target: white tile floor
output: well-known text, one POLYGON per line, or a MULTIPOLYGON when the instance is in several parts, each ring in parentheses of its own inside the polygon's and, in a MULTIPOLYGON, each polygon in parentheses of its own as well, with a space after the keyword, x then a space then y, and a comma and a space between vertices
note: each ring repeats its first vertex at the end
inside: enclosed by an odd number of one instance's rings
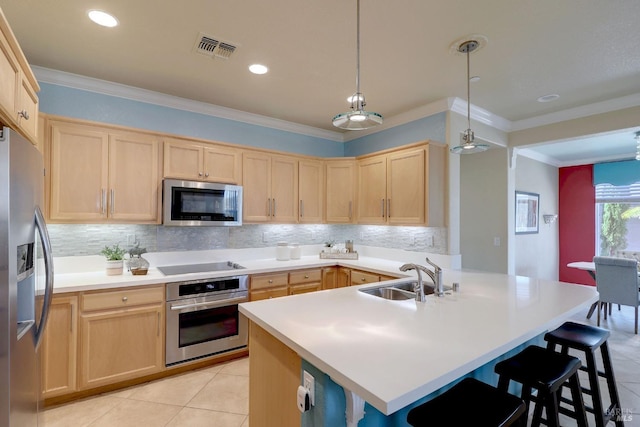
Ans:
MULTIPOLYGON (((41 427, 248 427, 248 384, 249 368, 248 357, 219 365, 144 384, 126 389, 43 410, 41 427)), ((623 411, 627 414, 626 427, 640 426, 640 336, 633 333, 634 311, 629 307, 622 307, 621 312, 614 308, 613 315, 601 323, 602 327, 612 330, 609 345, 623 411)), ((572 318, 576 321, 596 325, 596 315, 589 320, 585 319, 586 311, 572 318)), ((577 425, 573 420, 563 419, 561 424, 566 427, 577 425)), ((590 415, 589 425, 596 425, 590 415)), ((581 381, 587 384, 586 377, 581 376, 581 381)))
POLYGON ((42 412, 41 427, 248 427, 248 383, 249 367, 248 358, 243 358, 215 366, 186 373, 71 403, 49 408, 42 412))

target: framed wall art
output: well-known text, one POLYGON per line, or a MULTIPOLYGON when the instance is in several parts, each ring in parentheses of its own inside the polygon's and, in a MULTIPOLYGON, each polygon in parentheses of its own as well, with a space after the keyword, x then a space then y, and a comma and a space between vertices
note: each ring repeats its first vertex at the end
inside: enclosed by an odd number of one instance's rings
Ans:
POLYGON ((534 234, 539 232, 539 194, 526 192, 516 191, 515 194, 515 234, 534 234))

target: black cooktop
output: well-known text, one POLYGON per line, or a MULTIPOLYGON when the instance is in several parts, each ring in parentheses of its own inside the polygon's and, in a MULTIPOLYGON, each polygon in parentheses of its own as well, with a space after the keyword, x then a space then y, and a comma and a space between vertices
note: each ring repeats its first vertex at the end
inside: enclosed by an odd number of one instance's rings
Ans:
POLYGON ((225 262, 221 262, 198 264, 172 265, 168 266, 161 266, 157 267, 160 272, 167 276, 192 273, 213 272, 226 271, 231 270, 244 269, 245 267, 230 261, 225 262))

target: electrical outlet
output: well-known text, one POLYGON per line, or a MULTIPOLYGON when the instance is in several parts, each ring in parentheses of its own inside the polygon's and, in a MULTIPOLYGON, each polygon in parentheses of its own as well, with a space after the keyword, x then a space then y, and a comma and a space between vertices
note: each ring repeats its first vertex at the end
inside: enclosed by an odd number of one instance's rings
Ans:
POLYGON ((267 232, 263 232, 262 235, 262 241, 263 243, 267 243, 269 239, 268 233, 267 232))
POLYGON ((313 376, 306 371, 303 371, 303 385, 309 392, 309 396, 312 407, 315 403, 315 380, 313 376))
POLYGON ((501 241, 500 237, 494 237, 494 246, 499 247, 501 245, 501 241))
POLYGON ((127 237, 127 244, 130 245, 134 245, 136 242, 136 235, 134 234, 128 234, 127 237))
POLYGON ((434 237, 432 235, 428 235, 426 241, 427 239, 427 246, 429 247, 433 247, 434 245, 434 237))

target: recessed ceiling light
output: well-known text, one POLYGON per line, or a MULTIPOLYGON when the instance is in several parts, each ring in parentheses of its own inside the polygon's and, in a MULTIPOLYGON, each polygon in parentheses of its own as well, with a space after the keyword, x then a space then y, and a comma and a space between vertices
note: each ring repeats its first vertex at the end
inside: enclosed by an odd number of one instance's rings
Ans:
POLYGON ((98 10, 90 10, 88 13, 89 18, 94 22, 99 25, 107 27, 114 27, 118 25, 118 20, 113 16, 105 12, 98 10))
POLYGON ((268 71, 268 67, 265 66, 261 64, 253 64, 249 66, 250 73, 251 72, 259 75, 266 74, 268 71))
POLYGON ((542 96, 538 98, 537 97, 537 101, 543 103, 549 102, 557 100, 560 96, 557 94, 550 94, 542 96))

